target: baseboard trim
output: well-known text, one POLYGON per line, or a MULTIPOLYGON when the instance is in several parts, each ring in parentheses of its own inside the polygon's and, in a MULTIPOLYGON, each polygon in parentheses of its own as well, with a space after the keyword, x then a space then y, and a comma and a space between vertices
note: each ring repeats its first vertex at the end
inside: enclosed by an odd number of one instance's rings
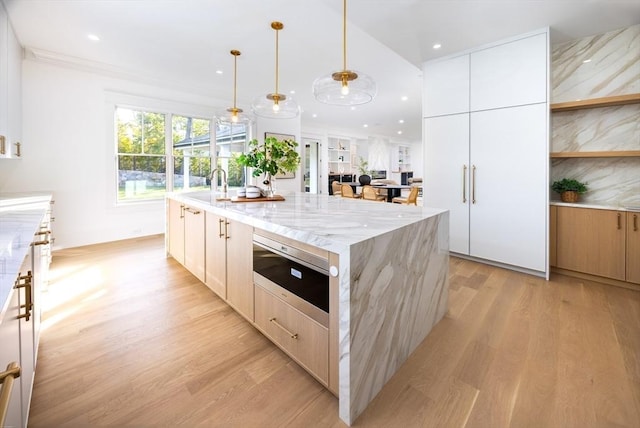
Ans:
POLYGON ((624 281, 583 273, 555 267, 551 267, 551 272, 568 276, 581 279, 602 283, 607 285, 611 285, 632 290, 636 291, 640 291, 640 284, 636 284, 624 281))

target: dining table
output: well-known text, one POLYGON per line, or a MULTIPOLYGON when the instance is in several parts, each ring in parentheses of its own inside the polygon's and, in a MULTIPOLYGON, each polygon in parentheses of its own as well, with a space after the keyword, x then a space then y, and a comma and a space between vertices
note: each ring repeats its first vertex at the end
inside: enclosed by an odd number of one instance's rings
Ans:
POLYGON ((391 184, 372 184, 371 186, 377 189, 386 189, 387 193, 387 202, 392 202, 393 198, 401 196, 403 189, 409 189, 413 186, 409 185, 391 184))

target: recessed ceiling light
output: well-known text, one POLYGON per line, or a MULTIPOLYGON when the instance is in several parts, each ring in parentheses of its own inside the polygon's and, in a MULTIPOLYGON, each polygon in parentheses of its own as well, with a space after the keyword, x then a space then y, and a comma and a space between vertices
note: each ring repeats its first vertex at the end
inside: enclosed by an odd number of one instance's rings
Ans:
POLYGON ((407 101, 408 99, 408 97, 406 96, 402 96, 401 99, 403 101, 407 101))
POLYGON ((351 110, 353 111, 357 109, 356 108, 355 106, 351 106, 350 109, 351 110))
POLYGON ((400 119, 398 122, 401 124, 405 123, 404 122, 404 119, 400 119))
POLYGON ((368 127, 368 124, 364 124, 363 127, 366 128, 368 127))
POLYGON ((313 118, 317 118, 317 114, 313 113, 312 116, 313 118))
POLYGON ((295 90, 291 90, 290 93, 291 94, 295 94, 295 90))
POLYGON ((587 59, 583 61, 583 63, 587 63, 591 62, 591 59, 587 59))
POLYGON ((87 37, 89 40, 94 41, 100 41, 100 39, 97 35, 93 34, 88 34, 87 37))
POLYGON ((402 131, 400 130, 396 132, 398 133, 396 134, 401 135, 402 133, 402 131))
POLYGON ((216 74, 222 75, 223 73, 223 71, 221 70, 216 70, 216 74))
POLYGON ((436 43, 433 45, 433 49, 440 49, 442 45, 440 43, 436 43))

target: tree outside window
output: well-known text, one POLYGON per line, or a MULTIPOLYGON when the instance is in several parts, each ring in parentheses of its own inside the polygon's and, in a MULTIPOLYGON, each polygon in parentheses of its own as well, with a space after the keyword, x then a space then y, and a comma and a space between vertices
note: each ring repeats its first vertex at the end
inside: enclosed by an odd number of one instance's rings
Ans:
POLYGON ((176 115, 172 117, 172 134, 174 167, 173 176, 173 191, 187 191, 208 190, 210 187, 208 182, 211 172, 210 132, 211 120, 176 115))

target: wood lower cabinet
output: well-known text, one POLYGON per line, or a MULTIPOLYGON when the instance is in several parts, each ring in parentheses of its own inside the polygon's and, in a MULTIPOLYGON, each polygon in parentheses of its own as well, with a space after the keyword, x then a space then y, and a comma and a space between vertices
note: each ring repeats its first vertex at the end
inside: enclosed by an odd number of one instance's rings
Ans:
POLYGON ((305 315, 256 284, 255 289, 255 324, 265 335, 286 352, 296 361, 326 386, 329 382, 329 376, 328 329, 305 315))
POLYGON ((205 215, 204 211, 170 199, 168 199, 168 250, 172 257, 184 266, 195 276, 202 281, 205 282, 205 215))
POLYGON ((550 235, 549 246, 549 266, 557 266, 557 206, 551 205, 549 211, 550 216, 549 223, 549 231, 550 235))
POLYGON ((254 316, 254 305, 251 248, 252 250, 253 231, 252 227, 209 212, 206 212, 206 265, 205 284, 247 319, 253 322, 254 316))
POLYGON ((640 284, 640 212, 627 212, 626 215, 627 230, 626 239, 626 281, 637 284, 640 284))
POLYGON ((625 281, 625 266, 626 262, 625 249, 625 234, 626 224, 624 212, 605 210, 557 206, 557 267, 564 269, 625 281))

